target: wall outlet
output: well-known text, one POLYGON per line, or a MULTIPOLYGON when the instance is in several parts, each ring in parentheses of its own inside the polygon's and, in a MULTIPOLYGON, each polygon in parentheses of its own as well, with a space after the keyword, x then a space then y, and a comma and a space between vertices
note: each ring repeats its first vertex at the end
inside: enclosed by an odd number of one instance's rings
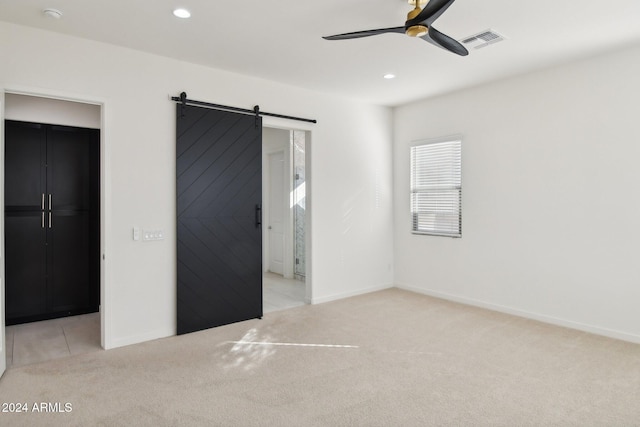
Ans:
POLYGON ((140 228, 135 226, 133 228, 133 232, 132 236, 134 241, 136 241, 140 240, 140 228))

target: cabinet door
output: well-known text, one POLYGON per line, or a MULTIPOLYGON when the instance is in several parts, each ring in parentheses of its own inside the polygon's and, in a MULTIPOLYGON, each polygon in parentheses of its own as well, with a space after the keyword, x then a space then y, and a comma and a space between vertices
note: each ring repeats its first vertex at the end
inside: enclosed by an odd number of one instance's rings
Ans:
POLYGON ((45 191, 45 159, 46 135, 44 125, 29 123, 17 122, 6 120, 5 125, 5 208, 9 211, 22 210, 42 210, 42 196, 45 191))
POLYGON ((51 312, 58 313, 84 311, 98 307, 92 300, 93 292, 92 287, 97 285, 94 277, 92 277, 90 242, 89 236, 90 230, 89 212, 60 212, 53 211, 51 219, 51 227, 48 231, 48 269, 50 273, 48 279, 48 304, 51 312))
POLYGON ((12 213, 8 212, 5 216, 5 243, 6 247, 5 264, 5 272, 6 280, 5 293, 6 321, 9 325, 33 316, 37 316, 47 311, 45 258, 46 254, 45 237, 45 230, 42 226, 42 212, 20 212, 12 213))
POLYGON ((44 125, 31 123, 17 122, 6 120, 5 125, 5 249, 5 313, 7 325, 14 324, 41 314, 46 311, 46 264, 45 227, 42 209, 46 178, 45 160, 46 156, 46 134, 44 125))
POLYGON ((90 209, 91 191, 91 154, 92 142, 89 130, 61 126, 50 126, 47 132, 47 194, 52 194, 52 204, 47 208, 56 211, 86 211, 90 209))
POLYGON ((51 204, 46 205, 51 212, 51 221, 47 234, 48 251, 48 300, 51 313, 68 313, 94 311, 98 308, 99 278, 99 227, 99 204, 95 201, 99 199, 99 131, 59 126, 51 126, 47 133, 47 196, 51 193, 51 204))

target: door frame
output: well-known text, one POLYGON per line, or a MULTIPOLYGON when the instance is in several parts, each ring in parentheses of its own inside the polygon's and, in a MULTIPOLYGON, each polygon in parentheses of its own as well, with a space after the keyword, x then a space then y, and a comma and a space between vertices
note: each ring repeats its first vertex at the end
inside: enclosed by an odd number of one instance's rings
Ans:
MULTIPOLYGON (((94 97, 85 97, 61 91, 42 92, 42 89, 16 86, 0 87, 0 165, 4 171, 4 128, 6 100, 4 95, 9 94, 21 95, 93 105, 97 105, 100 109, 100 214, 100 303, 99 307, 100 319, 100 342, 103 349, 111 348, 112 339, 109 327, 112 314, 109 310, 110 295, 105 265, 106 261, 105 255, 108 247, 107 224, 107 208, 111 203, 109 188, 110 168, 106 139, 107 105, 105 99, 94 97)), ((4 281, 5 277, 4 216, 4 172, 0 177, 0 211, 2 215, 0 223, 0 329, 1 347, 4 353, 6 342, 5 328, 4 295, 5 290, 4 281)), ((3 356, 0 362, 0 367, 5 366, 6 360, 3 356)))

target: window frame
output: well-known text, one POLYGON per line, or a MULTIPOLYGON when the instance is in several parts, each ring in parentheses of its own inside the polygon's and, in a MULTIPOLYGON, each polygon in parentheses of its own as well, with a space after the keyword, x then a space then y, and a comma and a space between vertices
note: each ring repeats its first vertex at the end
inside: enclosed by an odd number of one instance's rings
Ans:
POLYGON ((442 137, 412 141, 409 147, 409 199, 410 226, 411 234, 443 237, 458 238, 462 238, 462 148, 463 136, 460 134, 455 134, 442 137), (459 164, 458 186, 443 186, 438 188, 438 190, 454 190, 458 191, 458 217, 457 232, 449 232, 441 230, 420 230, 415 228, 417 223, 415 216, 419 214, 414 213, 414 194, 419 193, 427 193, 430 191, 417 191, 414 187, 414 147, 437 144, 443 143, 458 143, 458 151, 459 155, 457 160, 459 164))

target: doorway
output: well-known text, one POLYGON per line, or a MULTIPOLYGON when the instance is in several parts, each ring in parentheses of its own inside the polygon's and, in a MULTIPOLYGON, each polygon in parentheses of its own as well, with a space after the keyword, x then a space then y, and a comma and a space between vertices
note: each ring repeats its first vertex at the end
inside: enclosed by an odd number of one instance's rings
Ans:
POLYGON ((263 277, 264 287, 263 296, 265 312, 274 311, 302 305, 310 301, 310 283, 306 281, 306 209, 306 196, 305 167, 306 161, 305 142, 308 132, 300 130, 265 127, 263 131, 263 170, 264 230, 263 277))
POLYGON ((5 295, 2 319, 7 327, 3 328, 5 343, 2 353, 9 366, 28 364, 102 348, 100 307, 101 279, 100 267, 101 237, 101 105, 22 94, 4 93, 3 160, 2 210, 4 214, 4 230, 3 283, 5 295), (20 256, 26 250, 31 256, 20 256))
POLYGON ((263 128, 261 117, 215 108, 178 104, 176 108, 177 288, 177 333, 183 334, 259 317, 265 312, 272 311, 267 296, 277 293, 279 297, 278 309, 284 308, 282 298, 287 298, 286 305, 291 306, 291 298, 283 293, 283 286, 296 285, 295 306, 304 304, 309 294, 305 282, 293 279, 293 219, 291 202, 293 193, 292 166, 292 130, 263 128))

